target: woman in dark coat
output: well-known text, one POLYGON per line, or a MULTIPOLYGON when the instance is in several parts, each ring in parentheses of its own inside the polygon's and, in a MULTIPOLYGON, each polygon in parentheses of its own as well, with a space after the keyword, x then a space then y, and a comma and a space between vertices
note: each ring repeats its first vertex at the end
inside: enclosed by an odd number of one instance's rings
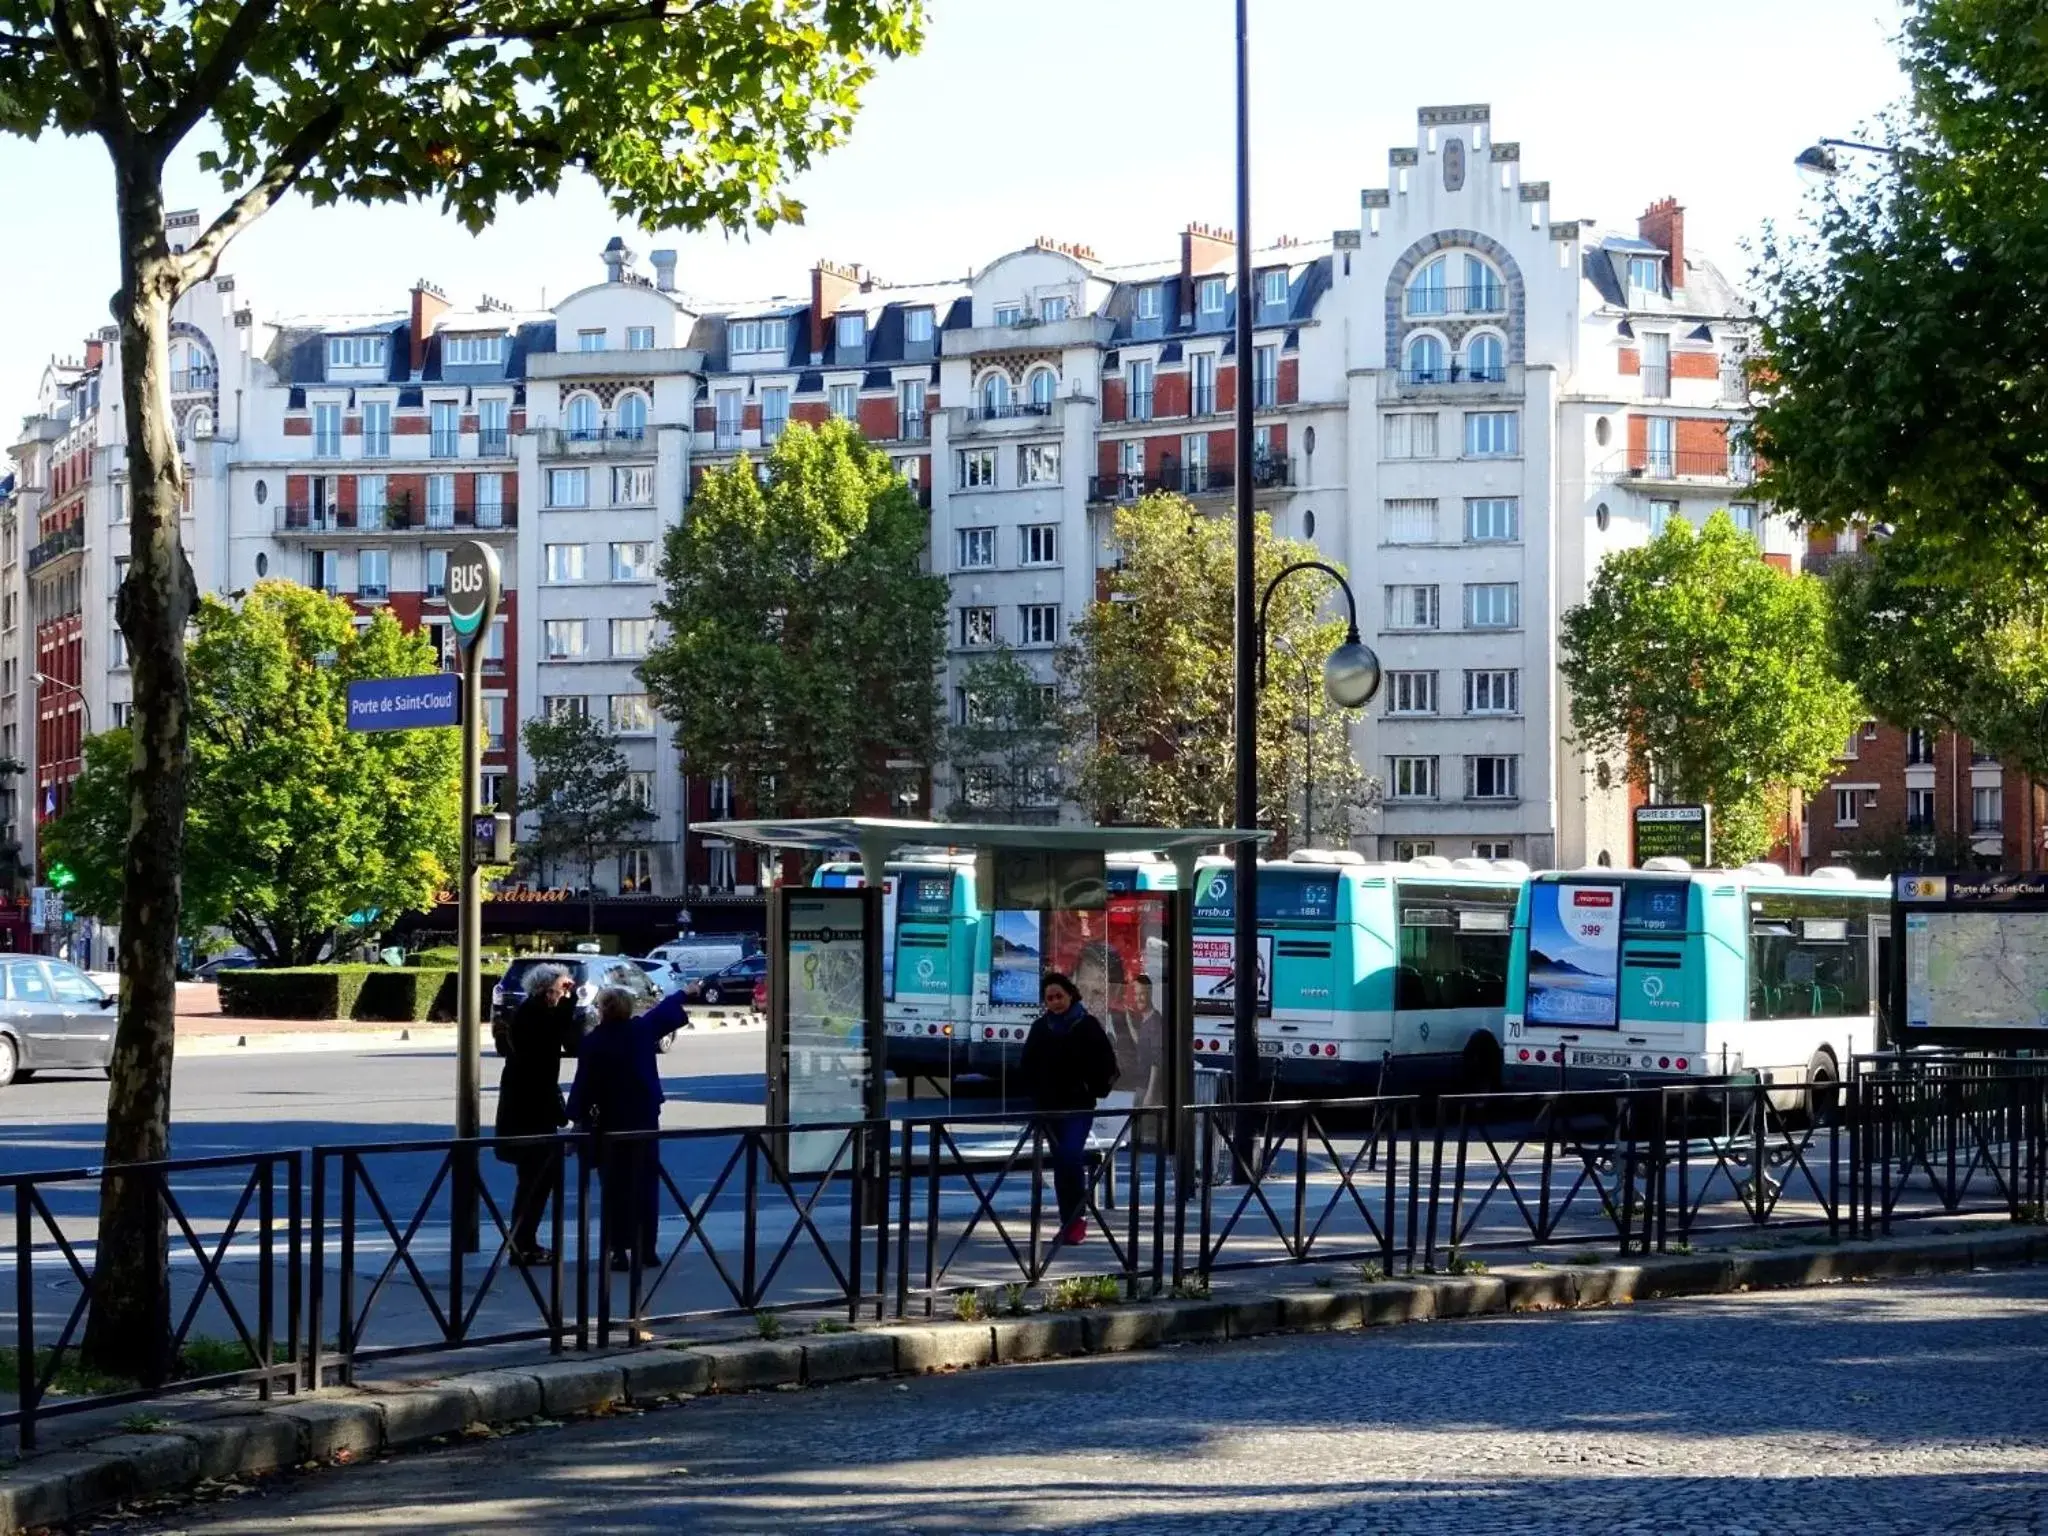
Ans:
MULTIPOLYGON (((562 1057, 577 1043, 573 980, 561 966, 535 966, 524 979, 525 997, 509 1023, 495 1122, 498 1137, 552 1135, 567 1123, 559 1080, 562 1057)), ((554 1255, 539 1244, 538 1231, 560 1155, 557 1145, 534 1145, 496 1149, 497 1156, 517 1169, 510 1243, 514 1265, 551 1264, 554 1255)))
MULTIPOLYGON (((583 1041, 568 1104, 568 1117, 582 1129, 612 1134, 659 1129, 664 1094, 657 1054, 663 1037, 690 1024, 677 992, 635 1018, 633 996, 620 988, 606 988, 595 1000, 600 1020, 583 1041)), ((601 1170, 603 1202, 614 1270, 629 1270, 636 1261, 647 1269, 658 1265, 659 1144, 650 1138, 604 1143, 601 1170)))
POLYGON ((1020 1063, 1020 1076, 1037 1109, 1049 1117, 1046 1126, 1061 1222, 1061 1242, 1072 1245, 1086 1238, 1086 1143, 1098 1101, 1110 1092, 1120 1072, 1115 1052, 1104 1026, 1085 1008, 1076 984, 1062 973, 1047 973, 1041 983, 1042 1014, 1029 1028, 1020 1063))

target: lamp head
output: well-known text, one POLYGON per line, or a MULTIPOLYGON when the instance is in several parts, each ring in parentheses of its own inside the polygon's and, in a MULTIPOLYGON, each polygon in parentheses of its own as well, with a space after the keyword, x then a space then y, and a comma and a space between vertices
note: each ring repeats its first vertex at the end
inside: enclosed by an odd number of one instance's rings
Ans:
POLYGON ((1349 709, 1363 708, 1376 696, 1382 681, 1382 671, 1379 659, 1370 647, 1364 644, 1354 628, 1343 644, 1333 650, 1324 663, 1324 685, 1326 696, 1339 707, 1349 709))
POLYGON ((1804 150, 1795 158, 1794 166, 1803 179, 1814 185, 1824 185, 1837 179, 1841 173, 1840 157, 1833 147, 1817 143, 1804 150))

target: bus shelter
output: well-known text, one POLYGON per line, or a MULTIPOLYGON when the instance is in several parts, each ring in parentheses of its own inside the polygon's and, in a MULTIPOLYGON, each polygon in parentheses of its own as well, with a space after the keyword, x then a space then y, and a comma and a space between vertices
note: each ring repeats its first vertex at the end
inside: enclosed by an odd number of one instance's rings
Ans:
MULTIPOLYGON (((895 913, 884 899, 891 859, 934 851, 971 856, 985 967, 976 970, 974 1006, 956 1024, 968 1030, 975 1010, 1006 1004, 1021 1013, 1035 1009, 1038 976, 1055 969, 1073 976, 1089 1009, 1109 1027, 1121 1069, 1115 1105, 1164 1109, 1168 1135, 1176 1137, 1194 1086, 1190 1027, 1194 1014, 1193 925, 1196 859, 1205 852, 1268 839, 1268 832, 1240 829, 989 825, 853 817, 816 819, 722 821, 696 830, 770 850, 858 861, 864 877, 860 886, 779 885, 769 904, 768 1118, 794 1127, 888 1117, 886 1016, 902 957, 894 940, 895 913), (1164 860, 1173 876, 1141 891, 1114 877, 1114 862, 1135 856, 1164 860)), ((790 1166, 802 1169, 812 1158, 804 1135, 792 1130, 790 1166)), ((819 1136, 816 1156, 827 1156, 836 1137, 819 1136)))

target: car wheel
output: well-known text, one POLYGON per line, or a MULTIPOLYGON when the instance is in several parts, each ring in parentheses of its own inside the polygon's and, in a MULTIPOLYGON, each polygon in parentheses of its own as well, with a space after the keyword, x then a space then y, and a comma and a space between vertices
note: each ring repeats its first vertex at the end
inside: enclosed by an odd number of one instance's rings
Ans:
POLYGON ((0 1088, 12 1083, 20 1076, 18 1047, 11 1037, 0 1035, 0 1088))
POLYGON ((703 990, 702 997, 704 1003, 708 1006, 717 1006, 722 999, 719 987, 707 985, 703 990))

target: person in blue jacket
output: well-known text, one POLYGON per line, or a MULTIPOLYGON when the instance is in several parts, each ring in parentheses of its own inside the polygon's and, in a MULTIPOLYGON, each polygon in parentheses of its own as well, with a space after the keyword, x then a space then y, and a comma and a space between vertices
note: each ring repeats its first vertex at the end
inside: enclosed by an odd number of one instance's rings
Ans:
MULTIPOLYGON (((570 1121, 584 1129, 609 1135, 658 1129, 664 1097, 658 1061, 659 1044, 667 1034, 690 1025, 678 992, 635 1018, 633 996, 622 988, 607 988, 596 998, 598 1021, 584 1038, 566 1110, 570 1121)), ((628 1270, 637 1261, 643 1268, 658 1265, 659 1144, 650 1138, 605 1143, 600 1172, 613 1269, 628 1270)))

